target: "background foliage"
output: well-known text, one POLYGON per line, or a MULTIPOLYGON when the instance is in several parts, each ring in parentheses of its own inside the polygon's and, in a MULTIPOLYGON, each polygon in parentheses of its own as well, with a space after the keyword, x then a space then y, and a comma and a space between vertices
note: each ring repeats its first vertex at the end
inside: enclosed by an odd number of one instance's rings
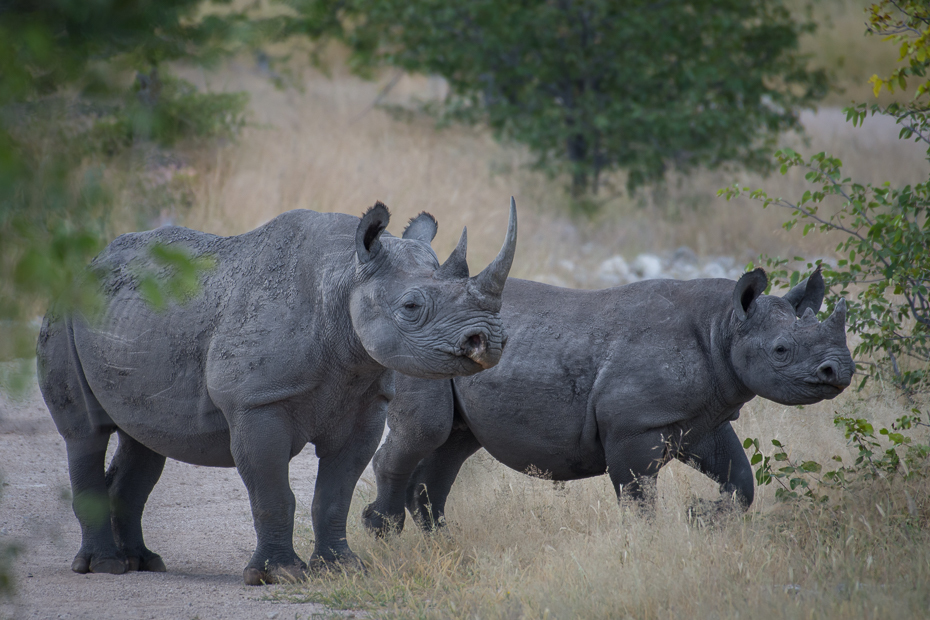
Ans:
MULTIPOLYGON (((729 199, 744 192, 767 207, 772 204, 792 210, 792 217, 783 225, 789 230, 801 223, 803 236, 813 231, 838 233, 844 239, 835 247, 840 259, 823 270, 830 292, 826 300, 829 311, 840 298, 853 294, 858 302, 850 306, 848 329, 860 339, 853 352, 865 372, 860 389, 869 377, 885 378, 905 391, 925 388, 930 377, 930 301, 927 294, 930 283, 930 180, 895 187, 885 184, 862 183, 844 175, 840 159, 821 152, 806 159, 789 148, 775 153, 783 174, 794 168, 804 169, 806 179, 814 186, 795 201, 770 197, 762 190, 751 191, 737 184, 720 192, 729 199)), ((873 76, 876 94, 880 88, 906 87, 908 78, 918 78, 918 85, 911 101, 886 105, 855 104, 844 110, 853 127, 860 126, 872 115, 891 117, 899 127, 899 139, 930 143, 930 109, 926 69, 930 62, 930 6, 918 2, 898 4, 885 1, 868 9, 873 32, 900 46, 900 60, 909 63, 896 69, 888 79, 873 76)), ((776 268, 775 275, 784 278, 786 259, 768 259, 769 266, 776 268)), ((791 276, 791 284, 806 275, 797 272, 791 276)))
MULTIPOLYGON (((791 217, 784 225, 789 231, 801 223, 803 236, 812 231, 838 234, 844 239, 835 248, 841 259, 822 270, 830 292, 826 299, 829 312, 840 298, 854 294, 857 303, 850 304, 847 327, 858 339, 854 352, 861 373, 860 391, 870 378, 891 384, 910 401, 930 385, 930 251, 930 180, 904 185, 862 183, 843 175, 843 161, 824 152, 805 158, 788 148, 775 153, 783 174, 796 167, 805 170, 805 179, 814 186, 795 201, 771 197, 763 190, 752 191, 738 184, 720 191, 728 199, 744 193, 768 206, 777 205, 791 210, 791 217)), ((758 439, 747 439, 743 447, 755 449, 751 459, 759 485, 779 483, 776 497, 783 500, 809 499, 819 503, 837 500, 835 491, 848 492, 851 485, 877 479, 884 486, 926 475, 930 448, 921 411, 914 406, 909 413, 877 431, 867 418, 836 414, 834 422, 858 452, 854 464, 831 469, 816 461, 794 462, 778 440, 771 441, 775 449, 770 456, 763 453, 758 439)), ((930 6, 925 2, 894 2, 887 0, 868 7, 870 32, 899 47, 899 60, 905 63, 886 77, 871 77, 876 97, 881 89, 916 87, 911 100, 883 105, 854 104, 843 111, 854 128, 876 115, 893 118, 899 129, 898 139, 930 144, 930 81, 926 75, 930 60, 930 6)), ((787 259, 767 259, 785 285, 787 259)), ((913 498, 907 494, 906 515, 917 515, 913 498)), ((794 272, 787 283, 795 283, 806 274, 794 272)), ((842 464, 840 455, 832 458, 842 464)))
POLYGON ((385 64, 405 71, 439 75, 449 82, 451 94, 440 111, 444 119, 487 123, 499 138, 525 145, 533 153, 535 166, 552 173, 569 175, 572 195, 597 194, 606 173, 623 169, 630 189, 663 179, 668 169, 683 171, 735 162, 752 169, 767 169, 776 136, 787 130, 799 130, 797 110, 811 106, 826 94, 826 72, 808 68, 798 49, 798 36, 815 28, 811 21, 798 21, 780 1, 694 1, 686 3, 614 2, 607 0, 537 0, 529 2, 414 0, 286 0, 300 17, 289 25, 290 31, 339 39, 352 49, 351 65, 362 74, 385 64))
POLYGON ((30 2, 13 0, 0 5, 0 265, 0 358, 23 355, 34 343, 22 342, 23 329, 13 321, 40 311, 53 297, 70 306, 89 309, 95 300, 94 289, 82 276, 85 264, 105 245, 107 220, 114 198, 106 171, 133 150, 141 152, 185 140, 234 136, 244 124, 247 99, 243 94, 199 93, 189 84, 166 73, 166 62, 181 61, 212 67, 223 58, 256 44, 266 22, 249 20, 242 12, 203 13, 207 4, 199 0, 144 2, 53 0, 30 2))

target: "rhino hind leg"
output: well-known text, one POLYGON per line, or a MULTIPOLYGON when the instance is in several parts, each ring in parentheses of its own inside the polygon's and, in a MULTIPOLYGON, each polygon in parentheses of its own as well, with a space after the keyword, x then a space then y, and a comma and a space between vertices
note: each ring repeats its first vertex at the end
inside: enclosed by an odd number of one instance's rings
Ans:
POLYGON ((445 505, 453 484, 464 462, 482 447, 470 429, 463 424, 455 426, 446 442, 426 458, 421 461, 410 477, 406 491, 406 505, 414 520, 420 528, 429 531, 445 526, 445 505))
POLYGON ((166 567, 161 557, 147 548, 144 543, 142 529, 142 515, 148 496, 158 481, 163 470, 166 458, 152 451, 119 430, 119 444, 106 475, 106 480, 110 501, 113 532, 120 552, 126 558, 128 571, 166 572, 166 567))
POLYGON ((74 559, 71 568, 76 573, 100 573, 121 574, 127 572, 128 566, 125 558, 118 550, 111 525, 110 504, 104 473, 104 466, 109 434, 100 433, 93 436, 79 439, 71 438, 66 441, 72 492, 72 505, 74 513, 80 524, 82 533, 81 547, 74 559))
POLYGON ((71 319, 63 319, 50 312, 42 325, 37 350, 37 373, 40 387, 50 413, 66 445, 72 496, 72 508, 81 528, 82 544, 70 567, 77 573, 100 573, 121 574, 126 572, 127 564, 116 544, 111 524, 110 503, 104 470, 107 446, 115 425, 89 388, 74 343, 71 319))

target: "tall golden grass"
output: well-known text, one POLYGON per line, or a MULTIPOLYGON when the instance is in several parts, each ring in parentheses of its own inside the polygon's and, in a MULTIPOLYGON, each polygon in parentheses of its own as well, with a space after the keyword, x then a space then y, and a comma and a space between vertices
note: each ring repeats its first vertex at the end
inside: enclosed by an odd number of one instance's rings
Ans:
MULTIPOLYGON (((930 610, 930 541, 926 527, 930 511, 928 481, 899 482, 878 481, 852 489, 833 506, 775 504, 771 487, 760 487, 757 501, 746 515, 734 512, 699 517, 689 510, 699 500, 715 497, 714 485, 683 465, 672 464, 660 473, 657 512, 647 515, 618 503, 606 477, 557 485, 505 469, 482 452, 467 462, 451 494, 447 515, 450 525, 442 533, 424 534, 410 524, 402 534, 380 541, 365 534, 360 522, 360 510, 374 494, 369 485, 359 487, 350 517, 349 541, 369 565, 368 572, 322 576, 277 593, 282 598, 317 601, 339 609, 362 609, 377 617, 477 618, 925 618, 930 610)), ((846 395, 834 401, 800 409, 761 401, 750 402, 737 426, 739 434, 775 438, 794 448, 792 457, 825 461, 835 454, 851 457, 841 435, 829 424, 834 410, 863 412, 877 423, 889 423, 901 412, 898 403, 846 395)), ((311 534, 305 513, 297 536, 309 554, 311 534)))

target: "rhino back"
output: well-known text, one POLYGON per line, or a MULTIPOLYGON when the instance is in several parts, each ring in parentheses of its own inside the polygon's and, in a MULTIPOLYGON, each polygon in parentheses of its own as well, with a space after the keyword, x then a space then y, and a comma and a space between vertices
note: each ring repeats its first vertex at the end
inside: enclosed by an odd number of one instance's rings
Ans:
POLYGON ((470 428, 489 453, 519 471, 531 465, 561 480, 602 473, 605 468, 601 434, 619 426, 633 433, 650 428, 713 427, 718 421, 701 419, 715 409, 716 398, 706 392, 725 353, 715 341, 728 317, 733 283, 726 280, 677 281, 653 280, 597 291, 570 290, 512 278, 505 289, 502 316, 509 333, 508 347, 498 366, 472 377, 456 379, 470 428))
POLYGON ((336 294, 352 264, 356 217, 294 210, 247 234, 225 238, 175 227, 120 236, 92 264, 102 272, 107 305, 99 323, 75 322, 74 340, 83 371, 96 398, 118 426, 153 449, 174 458, 207 464, 229 464, 228 411, 286 399, 308 389, 305 378, 313 375, 314 354, 329 331, 340 331, 338 316, 327 320, 325 296, 336 294), (152 264, 146 248, 155 243, 180 246, 196 257, 212 257, 216 266, 201 273, 201 293, 182 303, 171 302, 166 309, 157 312, 141 297, 138 273, 152 269, 161 279, 169 275, 152 264))

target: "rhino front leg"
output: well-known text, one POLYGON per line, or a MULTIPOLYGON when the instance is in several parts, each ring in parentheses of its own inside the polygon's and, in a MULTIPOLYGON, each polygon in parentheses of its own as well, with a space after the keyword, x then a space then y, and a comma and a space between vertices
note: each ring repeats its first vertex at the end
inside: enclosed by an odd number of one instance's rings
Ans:
POLYGON ((326 570, 336 564, 346 567, 362 567, 362 562, 348 547, 346 532, 348 513, 356 485, 363 471, 371 460, 383 432, 384 424, 384 412, 380 404, 376 406, 377 412, 370 416, 364 416, 364 423, 356 426, 352 435, 337 453, 329 454, 323 453, 320 458, 311 513, 315 540, 314 551, 310 560, 311 567, 316 570, 326 570))
POLYGON ((257 547, 243 574, 246 585, 259 585, 298 580, 304 576, 307 566, 296 554, 293 547, 294 516, 296 505, 295 497, 289 485, 288 468, 292 450, 292 441, 289 426, 273 407, 240 412, 231 428, 231 448, 236 467, 248 491, 257 538, 257 547))
POLYGON ((467 459, 480 449, 481 445, 467 426, 461 426, 453 429, 445 443, 421 462, 411 476, 406 491, 406 504, 416 523, 423 529, 429 530, 445 526, 445 505, 452 486, 462 466, 467 459))
POLYGON ((638 433, 624 432, 607 433, 604 442, 605 458, 607 465, 607 470, 619 501, 629 497, 641 506, 650 508, 654 506, 656 482, 659 470, 667 461, 667 444, 661 432, 654 430, 650 430, 638 433))
POLYGON ((421 461, 446 442, 452 429, 454 413, 451 380, 411 380, 398 375, 398 392, 390 406, 389 433, 384 444, 376 453, 373 462, 377 485, 377 497, 363 511, 362 520, 368 530, 378 536, 383 536, 392 531, 402 532, 405 519, 405 495, 410 477, 421 461))
POLYGON ((119 442, 118 447, 106 475, 106 482, 109 493, 113 531, 118 547, 126 558, 128 570, 164 572, 166 568, 160 556, 149 550, 144 543, 142 529, 142 517, 145 505, 151 491, 159 480, 167 457, 154 452, 122 432, 118 430, 119 442))
POLYGON ((734 497, 743 509, 748 509, 754 498, 754 483, 752 470, 744 449, 730 422, 726 422, 707 434, 697 443, 678 455, 679 460, 689 464, 720 484, 721 493, 734 497))

